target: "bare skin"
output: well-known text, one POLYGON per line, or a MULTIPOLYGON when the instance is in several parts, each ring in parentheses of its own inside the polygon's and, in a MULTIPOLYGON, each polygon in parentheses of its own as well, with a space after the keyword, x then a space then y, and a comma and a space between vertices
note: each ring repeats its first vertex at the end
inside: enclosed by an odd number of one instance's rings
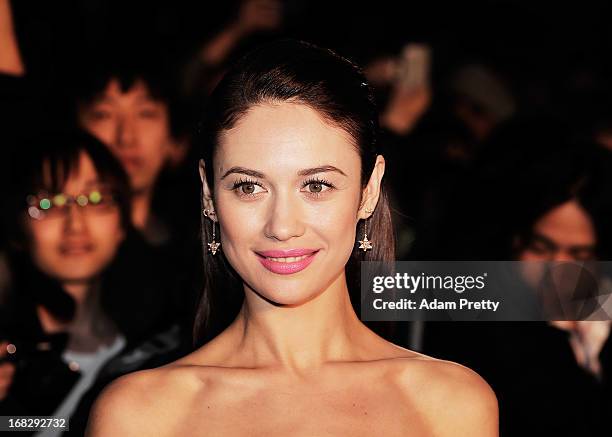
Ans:
POLYGON ((240 333, 242 322, 238 320, 228 331, 206 346, 172 365, 131 375, 120 380, 109 388, 93 413, 89 436, 122 435, 251 436, 342 436, 346 435, 425 436, 435 435, 470 436, 497 436, 497 408, 495 396, 489 387, 478 375, 466 368, 453 363, 437 360, 392 345, 362 327, 364 342, 355 347, 344 360, 322 362, 314 367, 298 371, 280 363, 253 367, 252 360, 242 362, 234 357, 245 352, 232 349, 233 344, 247 343, 240 333))
POLYGON ((298 104, 284 103, 253 107, 222 139, 214 164, 215 187, 207 186, 204 163, 201 167, 205 207, 215 211, 211 219, 220 222, 222 251, 244 282, 245 303, 235 321, 215 339, 183 359, 161 368, 135 373, 115 381, 98 400, 90 418, 88 436, 176 435, 187 436, 370 436, 374 435, 397 436, 497 436, 497 406, 495 396, 487 384, 475 373, 460 365, 435 359, 395 346, 370 331, 355 315, 350 302, 344 266, 354 246, 357 221, 369 217, 378 201, 385 163, 379 155, 366 188, 362 190, 359 177, 360 159, 346 133, 319 117, 316 111, 298 104), (257 250, 312 248, 319 250, 308 267, 296 273, 284 275, 271 273, 257 260, 257 250), (234 178, 244 184, 245 175, 230 172, 247 167, 260 175, 244 185, 235 186, 234 178), (319 168, 321 182, 308 182, 313 175, 299 176, 307 169, 319 168))

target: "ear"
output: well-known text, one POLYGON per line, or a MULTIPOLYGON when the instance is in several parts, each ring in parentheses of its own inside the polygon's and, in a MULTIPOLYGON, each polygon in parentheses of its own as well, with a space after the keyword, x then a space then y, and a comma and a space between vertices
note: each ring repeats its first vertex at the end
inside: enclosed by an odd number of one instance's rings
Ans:
POLYGON ((358 213, 358 219, 365 219, 369 217, 376 207, 380 195, 382 179, 385 171, 385 161, 383 155, 378 155, 372 173, 368 182, 362 193, 362 198, 358 213))
POLYGON ((204 209, 209 211, 208 218, 214 221, 217 221, 216 212, 214 204, 213 199, 211 188, 208 184, 206 177, 206 169, 204 160, 200 158, 199 165, 199 172, 202 185, 202 204, 204 209))

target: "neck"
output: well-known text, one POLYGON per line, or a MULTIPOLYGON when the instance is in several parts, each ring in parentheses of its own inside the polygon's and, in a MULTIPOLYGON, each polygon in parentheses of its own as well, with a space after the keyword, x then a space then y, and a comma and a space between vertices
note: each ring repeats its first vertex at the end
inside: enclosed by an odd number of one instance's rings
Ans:
POLYGON ((344 273, 342 273, 325 291, 310 301, 298 306, 276 306, 263 299, 250 289, 245 289, 245 302, 239 315, 228 331, 234 339, 238 356, 248 357, 249 362, 257 367, 262 366, 281 367, 296 373, 302 373, 316 369, 327 362, 352 360, 357 358, 355 339, 360 338, 370 339, 371 335, 362 335, 370 332, 358 319, 351 305, 344 273))
POLYGON ((99 299, 100 285, 99 281, 94 280, 89 282, 64 284, 63 288, 76 301, 76 307, 75 316, 68 326, 68 331, 70 334, 70 338, 67 348, 74 351, 93 352, 102 344, 110 344, 116 335, 116 330, 114 324, 105 315, 100 305, 99 299))
POLYGON ((150 215, 152 196, 151 190, 144 190, 133 194, 132 201, 132 223, 135 228, 140 231, 144 231, 149 219, 150 215))
POLYGON ((77 282, 70 282, 62 284, 62 289, 73 298, 76 304, 76 309, 77 313, 82 309, 86 301, 88 293, 92 285, 90 281, 79 281, 77 282))
POLYGON ((47 310, 44 306, 40 305, 37 306, 37 310, 42 328, 46 332, 53 333, 65 330, 76 323, 74 322, 81 319, 82 315, 85 311, 87 299, 92 285, 91 281, 84 281, 71 281, 62 283, 62 288, 66 293, 72 297, 75 303, 75 311, 73 320, 67 323, 59 320, 47 310))

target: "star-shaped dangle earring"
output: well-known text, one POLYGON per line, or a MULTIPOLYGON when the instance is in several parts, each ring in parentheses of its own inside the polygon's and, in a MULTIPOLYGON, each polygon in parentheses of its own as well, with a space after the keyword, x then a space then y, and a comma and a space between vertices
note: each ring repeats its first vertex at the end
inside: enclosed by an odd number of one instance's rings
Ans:
POLYGON ((359 249, 363 249, 364 253, 365 252, 372 249, 372 243, 368 240, 367 235, 368 234, 365 234, 363 240, 359 240, 360 245, 359 248, 359 249))
POLYGON ((215 241, 215 224, 213 221, 213 238, 212 242, 208 243, 208 251, 212 253, 212 255, 215 255, 221 243, 215 241))
MULTIPOLYGON (((365 252, 372 249, 372 242, 368 240, 367 231, 367 221, 369 217, 365 219, 364 220, 364 235, 362 240, 358 240, 360 244, 359 249, 363 249, 364 253, 365 252)), ((371 214, 373 211, 369 209, 364 210, 367 214, 371 214)))
MULTIPOLYGON (((218 251, 221 244, 220 242, 216 242, 216 223, 215 221, 211 219, 212 223, 212 241, 209 243, 207 243, 208 247, 208 252, 209 252, 214 256, 217 252, 218 251)), ((209 217, 209 215, 215 214, 213 213, 215 212, 211 212, 207 209, 203 210, 204 216, 209 217)))

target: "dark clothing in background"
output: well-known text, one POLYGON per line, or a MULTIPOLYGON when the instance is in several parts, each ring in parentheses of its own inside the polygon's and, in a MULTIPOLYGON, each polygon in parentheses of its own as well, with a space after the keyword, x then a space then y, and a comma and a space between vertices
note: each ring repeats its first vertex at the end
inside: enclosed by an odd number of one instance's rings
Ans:
MULTIPOLYGON (((70 421, 70 435, 82 435, 91 406, 106 385, 125 373, 159 366, 175 360, 189 352, 191 345, 191 326, 181 315, 184 304, 181 300, 182 295, 171 287, 176 278, 163 266, 167 261, 146 243, 138 233, 130 233, 113 262, 104 274, 100 286, 100 302, 103 312, 110 318, 126 341, 125 347, 106 362, 97 375, 92 386, 82 397, 70 421)), ((67 333, 47 334, 42 330, 35 308, 40 304, 57 317, 70 320, 74 311, 74 303, 57 283, 36 270, 25 256, 12 256, 11 261, 12 287, 0 310, 0 338, 16 343, 18 352, 15 357, 16 373, 8 396, 0 405, 0 415, 52 415, 79 379, 79 371, 73 371, 62 358, 68 339, 67 333)))
POLYGON ((188 304, 185 298, 186 292, 181 287, 192 278, 185 267, 179 264, 185 261, 184 257, 177 258, 176 249, 165 246, 154 246, 149 243, 136 231, 131 231, 128 235, 103 279, 102 304, 121 331, 138 341, 142 341, 151 333, 174 322, 179 323, 185 330, 185 343, 191 342, 191 323, 188 304))
POLYGON ((397 260, 420 259, 437 259, 439 252, 435 248, 441 247, 440 230, 443 218, 450 213, 449 208, 457 194, 458 184, 470 169, 476 142, 456 118, 430 112, 425 114, 413 130, 406 135, 398 135, 383 128, 379 141, 387 164, 384 178, 390 193, 393 223, 397 236, 397 247, 396 256, 397 260))
POLYGON ((105 387, 119 377, 135 371, 154 368, 167 364, 180 358, 188 352, 185 345, 181 343, 182 337, 179 326, 175 325, 167 329, 150 335, 146 341, 131 347, 124 348, 120 353, 105 364, 98 374, 95 382, 88 391, 84 393, 79 404, 74 412, 70 422, 70 431, 63 435, 84 436, 90 411, 95 401, 105 387))
POLYGON ((551 436, 601 436, 610 434, 610 417, 612 393, 610 379, 612 375, 612 339, 608 339, 600 355, 603 369, 603 379, 599 381, 577 364, 568 339, 568 333, 542 322, 428 322, 425 329, 424 352, 435 357, 459 362, 480 374, 491 386, 498 397, 500 412, 500 427, 501 437, 510 437, 530 435, 551 436))

